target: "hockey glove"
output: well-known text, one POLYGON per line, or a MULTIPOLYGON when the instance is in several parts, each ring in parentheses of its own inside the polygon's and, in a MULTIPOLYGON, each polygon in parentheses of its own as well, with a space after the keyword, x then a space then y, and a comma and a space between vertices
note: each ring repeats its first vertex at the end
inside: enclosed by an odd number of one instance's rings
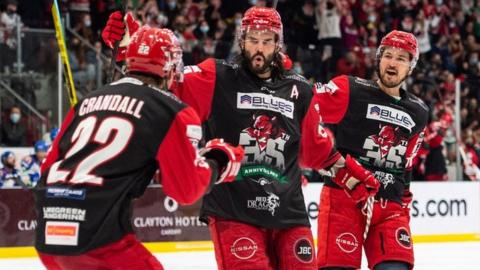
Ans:
MULTIPOLYGON (((337 185, 341 186, 350 198, 354 201, 356 205, 362 205, 366 201, 368 197, 373 196, 377 193, 380 187, 380 183, 374 176, 371 172, 362 167, 356 160, 349 155, 347 155, 344 161, 343 166, 339 167, 337 172, 334 175, 333 180, 337 185)), ((339 166, 338 164, 335 164, 334 167, 339 166)))
MULTIPOLYGON (((120 11, 116 11, 111 14, 107 22, 106 26, 102 32, 102 38, 107 46, 111 48, 115 47, 114 46, 115 42, 119 42, 124 38, 125 32, 125 27, 127 27, 129 36, 131 36, 139 29, 140 25, 134 18, 131 12, 128 12, 125 17, 126 24, 124 21, 123 17, 120 11)), ((126 41, 127 44, 121 44, 118 51, 116 60, 117 62, 125 60, 126 49, 128 44, 129 40, 126 41)))
POLYGON ((208 159, 213 159, 218 163, 219 167, 219 173, 220 175, 215 183, 216 184, 230 182, 234 181, 239 171, 244 154, 244 149, 240 146, 235 147, 227 143, 225 143, 223 139, 213 139, 208 141, 204 148, 200 149, 199 152, 200 155, 208 159))

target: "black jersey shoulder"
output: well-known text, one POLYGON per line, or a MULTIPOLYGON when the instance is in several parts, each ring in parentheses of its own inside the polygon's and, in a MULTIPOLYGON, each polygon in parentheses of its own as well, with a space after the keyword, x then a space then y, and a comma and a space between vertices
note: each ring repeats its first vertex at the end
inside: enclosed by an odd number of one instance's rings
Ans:
POLYGON ((310 90, 313 86, 310 81, 308 81, 305 77, 290 70, 286 71, 285 70, 285 74, 282 76, 286 79, 290 79, 300 83, 304 84, 310 88, 310 90))
POLYGON ((425 104, 423 100, 411 93, 406 91, 405 96, 406 94, 406 100, 407 98, 410 102, 418 104, 418 105, 421 109, 422 110, 426 113, 430 112, 429 111, 429 107, 425 104))

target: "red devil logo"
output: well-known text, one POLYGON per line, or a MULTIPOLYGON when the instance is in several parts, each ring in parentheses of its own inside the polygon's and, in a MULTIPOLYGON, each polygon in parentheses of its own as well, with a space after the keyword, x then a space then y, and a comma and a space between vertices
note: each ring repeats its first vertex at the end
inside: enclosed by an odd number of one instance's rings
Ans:
POLYGON ((375 143, 380 146, 381 159, 384 159, 388 153, 391 147, 397 146, 400 142, 400 138, 396 135, 396 133, 399 129, 398 127, 394 128, 391 126, 387 126, 389 125, 381 126, 380 124, 380 131, 378 135, 373 135, 372 138, 375 143))
POLYGON ((255 138, 261 151, 265 151, 269 139, 275 139, 281 137, 283 130, 278 128, 274 126, 275 120, 276 122, 276 117, 271 117, 264 115, 257 116, 253 115, 254 122, 253 126, 245 129, 245 130, 251 137, 255 138))

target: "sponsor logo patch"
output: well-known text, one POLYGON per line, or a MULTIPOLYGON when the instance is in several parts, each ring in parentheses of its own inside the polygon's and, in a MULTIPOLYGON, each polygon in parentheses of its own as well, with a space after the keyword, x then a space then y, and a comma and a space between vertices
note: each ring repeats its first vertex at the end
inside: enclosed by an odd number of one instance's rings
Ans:
POLYGON ((367 112, 366 116, 368 120, 369 119, 385 122, 403 127, 411 132, 413 127, 415 127, 416 124, 408 113, 386 106, 375 104, 368 104, 367 112))
POLYGON ((389 184, 392 184, 392 186, 395 182, 395 177, 393 174, 381 171, 375 171, 374 174, 375 178, 377 178, 383 185, 384 189, 386 189, 389 184))
POLYGON ((187 129, 186 134, 189 139, 193 145, 197 148, 200 140, 202 139, 202 129, 200 126, 196 125, 187 125, 187 129))
POLYGON ((274 181, 277 181, 283 184, 287 184, 288 180, 280 171, 260 165, 254 165, 250 166, 242 166, 235 180, 241 180, 247 178, 262 185, 270 184, 274 181))
POLYGON ((321 94, 328 93, 332 94, 336 92, 339 88, 333 81, 329 81, 327 84, 323 84, 319 82, 315 83, 315 87, 316 93, 321 94))
POLYGON ((84 209, 65 207, 43 207, 43 218, 46 219, 56 219, 65 220, 84 221, 85 219, 86 214, 86 210, 84 209))
POLYGON ((348 233, 343 233, 339 235, 336 239, 336 243, 342 251, 346 252, 347 253, 351 253, 355 251, 358 248, 359 244, 355 236, 351 233, 347 232, 348 233))
POLYGON ((275 211, 280 205, 280 200, 278 196, 272 193, 269 193, 269 196, 265 197, 266 196, 259 196, 255 197, 255 200, 247 200, 247 208, 252 209, 265 211, 269 211, 273 217, 275 215, 275 211))
POLYGON ((302 239, 297 240, 294 246, 294 253, 296 258, 305 263, 309 263, 312 262, 313 258, 313 246, 311 242, 307 239, 306 238, 302 238, 302 239))
POLYGON ((396 230, 396 239, 399 244, 403 247, 407 249, 411 249, 412 248, 411 237, 406 228, 402 227, 401 227, 396 230))
POLYGON ((78 222, 65 222, 47 221, 45 228, 45 244, 50 245, 59 245, 74 246, 78 245, 78 236, 79 226, 78 222))
POLYGON ((256 242, 255 242, 251 239, 247 237, 243 237, 239 238, 234 242, 230 248, 231 253, 237 258, 241 260, 246 260, 254 256, 254 255, 258 249, 258 246, 256 242))
POLYGON ((46 197, 49 198, 61 198, 79 200, 84 200, 86 195, 86 189, 74 189, 66 188, 54 187, 50 187, 46 189, 46 197))
POLYGON ((237 108, 242 109, 248 109, 257 110, 261 109, 266 110, 277 112, 289 118, 293 119, 294 103, 290 101, 281 98, 266 94, 258 93, 237 93, 237 108))

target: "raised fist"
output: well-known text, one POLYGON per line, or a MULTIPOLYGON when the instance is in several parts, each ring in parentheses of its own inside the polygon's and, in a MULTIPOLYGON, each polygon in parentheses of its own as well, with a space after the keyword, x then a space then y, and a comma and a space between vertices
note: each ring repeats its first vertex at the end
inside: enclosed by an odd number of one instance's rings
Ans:
POLYGON ((134 18, 131 12, 128 12, 125 16, 125 21, 120 11, 116 11, 110 15, 106 25, 102 32, 102 38, 106 45, 113 49, 116 42, 125 41, 120 44, 119 50, 117 56, 117 61, 123 61, 125 58, 126 46, 128 45, 130 36, 132 36, 138 29, 141 25, 134 18), (128 30, 128 36, 124 39, 126 26, 128 30))

